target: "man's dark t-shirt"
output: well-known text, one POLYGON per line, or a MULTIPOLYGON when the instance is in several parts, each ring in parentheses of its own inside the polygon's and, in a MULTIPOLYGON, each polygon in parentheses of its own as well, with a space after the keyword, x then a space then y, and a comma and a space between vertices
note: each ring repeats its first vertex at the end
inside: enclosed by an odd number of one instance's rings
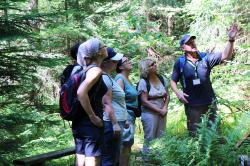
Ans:
POLYGON ((190 96, 187 99, 189 103, 186 105, 193 106, 197 106, 202 105, 211 104, 215 98, 215 95, 211 84, 210 77, 211 69, 215 66, 220 64, 221 63, 222 53, 214 53, 212 54, 207 54, 207 58, 200 59, 194 65, 191 61, 187 60, 186 61, 183 70, 183 74, 185 78, 185 82, 186 86, 184 89, 183 84, 183 77, 181 73, 180 72, 180 61, 178 60, 175 62, 172 75, 171 78, 173 81, 177 82, 181 80, 184 93, 188 94, 190 96), (199 79, 199 83, 195 85, 193 81, 196 79, 199 79), (197 75, 196 77, 195 66, 197 66, 197 75))

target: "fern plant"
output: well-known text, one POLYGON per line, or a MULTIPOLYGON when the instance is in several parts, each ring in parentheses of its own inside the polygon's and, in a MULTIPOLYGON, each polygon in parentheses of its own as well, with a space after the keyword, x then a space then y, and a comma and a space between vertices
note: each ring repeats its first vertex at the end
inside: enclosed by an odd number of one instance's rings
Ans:
POLYGON ((219 123, 222 118, 217 118, 215 122, 211 123, 208 119, 208 115, 204 115, 202 118, 202 122, 199 125, 197 136, 194 138, 173 136, 172 134, 167 133, 160 139, 152 142, 151 146, 151 150, 149 156, 154 160, 160 162, 160 165, 170 165, 197 166, 232 165, 236 165, 238 159, 239 151, 234 148, 235 142, 229 140, 226 136, 222 137, 220 133, 219 123))

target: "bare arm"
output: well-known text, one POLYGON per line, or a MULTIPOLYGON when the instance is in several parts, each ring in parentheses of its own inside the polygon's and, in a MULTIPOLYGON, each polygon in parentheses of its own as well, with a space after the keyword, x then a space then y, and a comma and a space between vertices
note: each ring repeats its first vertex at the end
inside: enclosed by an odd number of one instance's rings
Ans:
POLYGON ((164 102, 163 106, 161 110, 160 115, 165 116, 167 114, 168 110, 168 106, 170 98, 170 95, 168 89, 166 89, 166 91, 165 98, 163 99, 165 99, 164 102))
POLYGON ((115 135, 119 135, 121 131, 121 129, 114 114, 114 111, 112 105, 112 90, 109 89, 105 95, 103 97, 102 102, 104 106, 104 110, 108 115, 111 122, 113 126, 113 130, 115 135))
POLYGON ((142 92, 140 96, 140 97, 142 104, 142 105, 155 112, 160 113, 162 112, 162 109, 161 109, 157 106, 153 104, 150 102, 149 103, 148 97, 148 93, 146 92, 142 92))
POLYGON ((165 105, 167 109, 168 107, 168 105, 170 100, 170 96, 168 88, 167 87, 166 92, 165 98, 164 107, 165 105))
POLYGON ((119 79, 116 81, 120 86, 124 91, 125 86, 124 88, 124 83, 122 79, 119 79))
MULTIPOLYGON (((116 81, 119 85, 124 91, 125 93, 125 88, 124 81, 121 79, 119 79, 116 81)), ((125 124, 125 128, 129 127, 128 126, 128 120, 126 120, 125 124)), ((128 111, 126 114, 126 117, 128 117, 128 111)))
POLYGON ((112 123, 113 124, 117 123, 116 117, 115 117, 112 105, 112 90, 109 89, 105 95, 103 97, 102 102, 104 106, 104 111, 108 114, 109 118, 112 123))
POLYGON ((177 87, 177 83, 175 81, 171 80, 170 79, 170 84, 172 89, 178 98, 177 93, 179 91, 177 87))
POLYGON ((188 103, 187 99, 185 98, 188 97, 188 95, 184 93, 177 88, 177 83, 175 81, 171 80, 170 83, 172 89, 176 95, 179 100, 183 103, 188 103))
POLYGON ((232 25, 230 28, 229 33, 228 31, 228 36, 229 38, 226 46, 223 52, 222 53, 222 61, 228 59, 226 60, 230 60, 232 57, 233 48, 236 35, 238 31, 238 29, 236 25, 232 25))
POLYGON ((88 115, 92 123, 99 127, 102 127, 102 120, 97 116, 95 114, 90 103, 90 99, 89 98, 88 93, 93 86, 98 80, 101 75, 101 69, 97 67, 92 67, 94 68, 89 69, 87 73, 86 72, 86 77, 85 79, 80 85, 77 91, 77 95, 79 100, 81 104, 81 105, 88 115))

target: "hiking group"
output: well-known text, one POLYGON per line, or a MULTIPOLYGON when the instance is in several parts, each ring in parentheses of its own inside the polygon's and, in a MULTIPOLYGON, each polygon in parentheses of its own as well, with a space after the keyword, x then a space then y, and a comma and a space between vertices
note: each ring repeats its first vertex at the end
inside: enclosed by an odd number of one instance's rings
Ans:
MULTIPOLYGON (((136 86, 131 83, 130 75, 133 67, 129 57, 117 52, 112 48, 106 46, 98 38, 93 38, 81 43, 78 43, 71 48, 71 56, 75 60, 74 64, 68 66, 64 71, 61 79, 60 104, 61 115, 63 119, 72 121, 72 130, 75 143, 76 159, 76 165, 95 166, 128 166, 132 145, 134 144, 135 124, 135 119, 140 117, 142 123, 144 134, 144 142, 142 150, 143 158, 146 162, 148 160, 147 155, 150 150, 148 143, 152 140, 160 137, 164 134, 166 127, 168 108, 170 97, 168 87, 168 81, 161 75, 157 71, 157 63, 148 57, 139 62, 140 79, 136 86), (116 70, 116 76, 111 75, 116 70)), ((212 87, 210 79, 210 73, 213 67, 220 64, 226 59, 230 59, 232 55, 233 45, 238 29, 236 25, 232 25, 228 32, 228 41, 224 50, 218 53, 207 53, 198 51, 195 42, 196 36, 185 35, 181 38, 179 43, 184 55, 177 59, 174 65, 170 81, 170 85, 180 102, 184 103, 187 120, 187 128, 191 137, 195 137, 198 125, 201 121, 201 116, 208 113, 210 122, 215 122, 217 108, 215 94, 212 87), (178 89, 177 83, 180 81, 182 90, 178 89)))

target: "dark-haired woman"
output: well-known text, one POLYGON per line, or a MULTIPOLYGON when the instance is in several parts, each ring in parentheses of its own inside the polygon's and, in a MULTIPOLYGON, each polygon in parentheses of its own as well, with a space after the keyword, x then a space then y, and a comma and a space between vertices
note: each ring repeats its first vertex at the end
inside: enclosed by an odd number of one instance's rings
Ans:
POLYGON ((134 110, 139 109, 137 108, 138 104, 137 100, 138 94, 138 93, 135 86, 131 83, 129 76, 131 72, 132 68, 132 64, 131 63, 127 57, 123 57, 118 63, 117 65, 116 72, 118 73, 115 78, 117 82, 125 92, 125 98, 126 106, 128 114, 128 128, 124 128, 122 139, 122 144, 121 153, 119 161, 120 166, 127 166, 129 165, 129 161, 131 150, 131 148, 134 142, 135 124, 135 115, 134 110))

